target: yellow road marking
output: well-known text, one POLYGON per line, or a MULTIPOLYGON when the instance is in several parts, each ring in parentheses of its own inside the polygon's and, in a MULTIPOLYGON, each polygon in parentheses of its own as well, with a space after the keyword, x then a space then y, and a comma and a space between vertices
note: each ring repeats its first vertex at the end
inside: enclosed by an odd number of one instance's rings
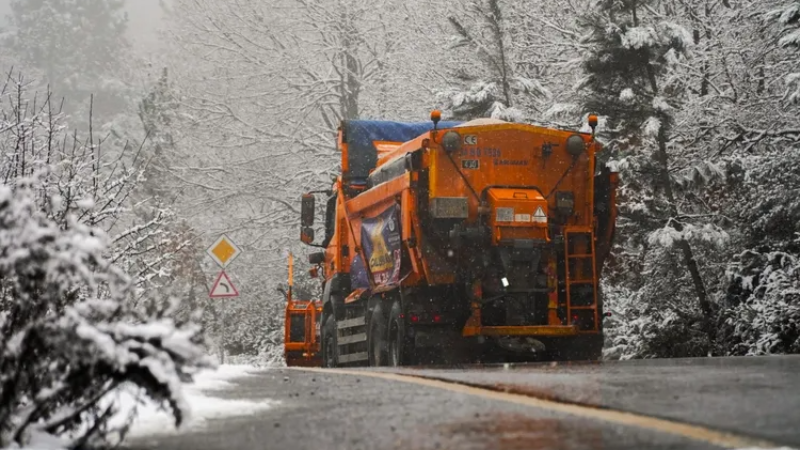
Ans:
POLYGON ((725 448, 739 449, 750 448, 770 449, 787 448, 775 443, 699 426, 628 412, 542 399, 526 395, 516 394, 465 385, 458 382, 451 382, 411 375, 403 375, 395 373, 313 368, 295 368, 298 370, 334 374, 369 377, 408 383, 510 403, 613 423, 645 429, 679 436, 725 448))

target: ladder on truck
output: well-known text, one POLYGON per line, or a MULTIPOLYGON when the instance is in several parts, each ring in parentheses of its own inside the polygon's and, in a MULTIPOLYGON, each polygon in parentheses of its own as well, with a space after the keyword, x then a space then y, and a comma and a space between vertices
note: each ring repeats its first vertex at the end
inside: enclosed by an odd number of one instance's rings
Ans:
POLYGON ((594 236, 591 228, 581 227, 569 227, 564 230, 566 297, 566 302, 567 323, 571 325, 578 324, 578 332, 599 332, 599 319, 597 285, 594 236), (585 320, 589 318, 593 320, 585 320))

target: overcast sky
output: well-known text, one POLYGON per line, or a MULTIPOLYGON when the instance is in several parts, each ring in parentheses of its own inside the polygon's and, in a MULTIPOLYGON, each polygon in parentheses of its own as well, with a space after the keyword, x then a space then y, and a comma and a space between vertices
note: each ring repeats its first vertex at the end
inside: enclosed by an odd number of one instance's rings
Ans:
MULTIPOLYGON (((162 14, 159 0, 126 0, 126 7, 128 11, 130 19, 129 26, 129 35, 130 39, 140 45, 150 46, 157 42, 156 30, 159 25, 162 14)), ((0 24, 6 24, 6 17, 10 12, 10 6, 11 0, 0 0, 0 24)))

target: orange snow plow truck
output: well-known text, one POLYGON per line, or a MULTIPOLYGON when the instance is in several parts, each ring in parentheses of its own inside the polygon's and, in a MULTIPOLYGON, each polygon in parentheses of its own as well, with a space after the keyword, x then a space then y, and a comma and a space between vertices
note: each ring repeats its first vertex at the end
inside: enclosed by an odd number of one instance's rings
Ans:
POLYGON ((319 331, 318 322, 322 309, 321 302, 312 300, 295 300, 293 293, 293 255, 289 253, 288 276, 288 291, 281 291, 284 295, 286 300, 285 311, 284 358, 287 366, 298 366, 317 367, 321 365, 320 346, 318 337, 319 331))
POLYGON ((592 134, 484 119, 463 123, 440 121, 440 112, 434 111, 428 124, 354 120, 344 121, 339 128, 338 146, 342 156, 341 171, 331 189, 303 194, 301 212, 301 241, 324 250, 309 254, 309 262, 322 272, 323 286, 321 329, 322 364, 327 367, 351 365, 402 365, 460 360, 499 361, 598 359, 603 345, 602 320, 604 316, 598 280, 615 232, 617 175, 595 158, 601 147, 594 138, 597 116, 589 116, 592 134), (315 241, 315 199, 324 194, 324 237, 315 241))

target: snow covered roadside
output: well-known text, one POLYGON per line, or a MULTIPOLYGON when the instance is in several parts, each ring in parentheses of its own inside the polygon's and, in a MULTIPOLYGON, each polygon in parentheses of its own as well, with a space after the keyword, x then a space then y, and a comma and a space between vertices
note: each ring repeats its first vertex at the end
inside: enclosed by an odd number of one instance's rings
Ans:
POLYGON ((124 390, 115 394, 120 408, 115 424, 124 422, 135 409, 136 415, 127 437, 143 437, 184 432, 203 427, 206 421, 218 418, 245 415, 271 408, 276 402, 266 400, 233 400, 220 398, 214 395, 214 391, 223 390, 234 385, 233 380, 251 376, 262 369, 251 366, 237 365, 224 365, 215 369, 207 370, 195 375, 194 382, 183 386, 184 396, 191 409, 191 414, 179 429, 175 429, 174 420, 171 414, 145 399, 144 404, 137 405, 136 392, 131 390, 124 390))
MULTIPOLYGON (((125 423, 132 414, 136 414, 126 439, 186 432, 204 427, 208 420, 220 418, 246 415, 271 408, 279 402, 267 400, 233 400, 216 397, 213 391, 219 391, 234 386, 233 380, 252 376, 263 369, 246 365, 222 365, 217 368, 203 371, 194 376, 194 383, 184 384, 182 388, 185 399, 191 410, 191 414, 183 424, 180 429, 176 429, 174 419, 170 413, 161 409, 155 404, 137 395, 135 388, 121 389, 110 396, 108 401, 115 401, 119 409, 117 416, 109 422, 110 426, 115 427, 125 423)), ((21 449, 11 446, 12 450, 62 450, 67 446, 67 442, 56 437, 41 433, 35 433, 27 446, 21 449)))

